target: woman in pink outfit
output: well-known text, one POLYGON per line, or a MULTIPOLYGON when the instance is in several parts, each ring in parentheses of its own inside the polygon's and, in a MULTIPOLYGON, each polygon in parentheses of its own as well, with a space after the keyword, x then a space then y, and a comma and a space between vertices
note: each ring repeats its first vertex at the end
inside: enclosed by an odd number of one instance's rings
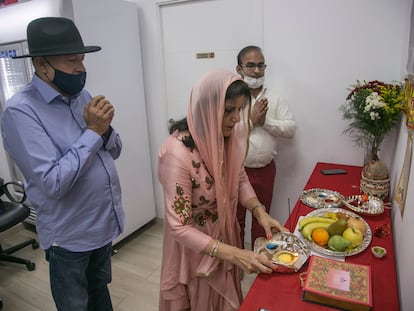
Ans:
POLYGON ((172 124, 170 130, 171 134, 160 148, 158 168, 158 176, 163 188, 165 209, 164 226, 163 255, 161 273, 160 310, 165 311, 191 310, 196 311, 238 311, 242 298, 240 275, 240 268, 247 273, 259 272, 272 273, 272 262, 265 256, 241 248, 240 229, 236 219, 237 201, 245 206, 263 227, 269 240, 272 235, 272 230, 287 231, 279 222, 268 215, 257 198, 249 182, 243 166, 244 159, 247 151, 248 133, 248 117, 250 94, 248 86, 236 75, 224 70, 215 70, 205 74, 192 90, 187 118, 172 124))

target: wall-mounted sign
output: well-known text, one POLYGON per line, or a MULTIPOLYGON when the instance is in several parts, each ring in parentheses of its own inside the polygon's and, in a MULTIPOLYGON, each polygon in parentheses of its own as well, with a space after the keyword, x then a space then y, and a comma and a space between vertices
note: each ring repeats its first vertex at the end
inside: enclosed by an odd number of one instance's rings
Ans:
POLYGON ((198 59, 213 58, 215 57, 215 53, 213 52, 208 52, 204 53, 196 53, 196 58, 198 59))
POLYGON ((17 56, 17 50, 13 49, 11 50, 0 50, 0 58, 9 58, 17 56))
POLYGON ((18 0, 0 0, 0 7, 3 6, 10 5, 8 4, 13 4, 18 2, 18 0))

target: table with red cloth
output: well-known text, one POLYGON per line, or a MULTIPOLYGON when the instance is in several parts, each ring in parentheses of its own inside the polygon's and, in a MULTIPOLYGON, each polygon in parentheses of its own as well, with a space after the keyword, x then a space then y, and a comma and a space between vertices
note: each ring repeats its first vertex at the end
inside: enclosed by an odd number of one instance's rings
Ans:
MULTIPOLYGON (((375 229, 384 224, 391 224, 391 210, 386 208, 383 214, 371 216, 361 215, 369 225, 373 234, 371 243, 362 253, 345 257, 345 261, 359 264, 370 265, 372 273, 373 311, 399 311, 399 301, 396 272, 392 231, 389 235, 380 238, 374 234, 375 229), (375 244, 386 248, 388 254, 380 260, 372 255, 371 249, 375 244)), ((239 310, 244 311, 256 311, 262 308, 272 311, 281 310, 287 311, 292 310, 337 310, 332 308, 308 302, 302 301, 303 292, 299 275, 307 270, 307 262, 298 272, 284 274, 280 273, 266 274, 259 274, 253 283, 239 310)), ((337 191, 346 196, 360 194, 359 186, 362 167, 318 162, 315 167, 304 189, 320 188, 337 191), (321 169, 335 169, 340 168, 347 170, 347 174, 335 175, 325 175, 321 174, 321 169)), ((315 210, 298 200, 285 225, 293 232, 299 218, 315 210)))

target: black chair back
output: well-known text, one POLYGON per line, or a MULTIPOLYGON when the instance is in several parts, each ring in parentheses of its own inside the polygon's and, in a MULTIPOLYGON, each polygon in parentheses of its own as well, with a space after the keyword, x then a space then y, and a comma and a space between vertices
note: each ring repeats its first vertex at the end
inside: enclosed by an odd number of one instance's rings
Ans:
POLYGON ((30 214, 30 208, 26 206, 22 203, 25 201, 26 197, 25 191, 22 183, 13 181, 4 184, 4 180, 0 178, 0 233, 10 228, 26 219, 30 214), (1 199, 4 193, 9 201, 5 201, 1 199))
POLYGON ((12 181, 5 183, 4 184, 4 179, 0 177, 0 200, 1 202, 1 197, 4 193, 6 196, 10 201, 10 202, 17 203, 23 203, 26 199, 26 195, 23 184, 20 182, 16 181, 12 181))

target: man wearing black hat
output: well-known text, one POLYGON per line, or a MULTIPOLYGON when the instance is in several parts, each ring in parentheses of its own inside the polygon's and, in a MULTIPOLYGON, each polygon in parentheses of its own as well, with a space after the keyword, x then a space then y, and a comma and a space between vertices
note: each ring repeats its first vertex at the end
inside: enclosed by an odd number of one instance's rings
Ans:
POLYGON ((124 213, 122 208, 120 184, 114 161, 120 156, 122 145, 119 135, 110 125, 114 115, 114 108, 104 96, 92 96, 85 90, 86 72, 83 62, 85 54, 101 50, 99 46, 85 46, 77 28, 71 20, 65 18, 45 17, 30 22, 27 28, 29 54, 14 58, 31 57, 36 71, 32 81, 6 103, 1 125, 4 146, 19 167, 25 179, 26 192, 37 213, 36 225, 41 246, 45 251, 49 263, 52 294, 58 310, 113 310, 107 285, 111 280, 111 242, 122 233, 124 225, 124 213))

